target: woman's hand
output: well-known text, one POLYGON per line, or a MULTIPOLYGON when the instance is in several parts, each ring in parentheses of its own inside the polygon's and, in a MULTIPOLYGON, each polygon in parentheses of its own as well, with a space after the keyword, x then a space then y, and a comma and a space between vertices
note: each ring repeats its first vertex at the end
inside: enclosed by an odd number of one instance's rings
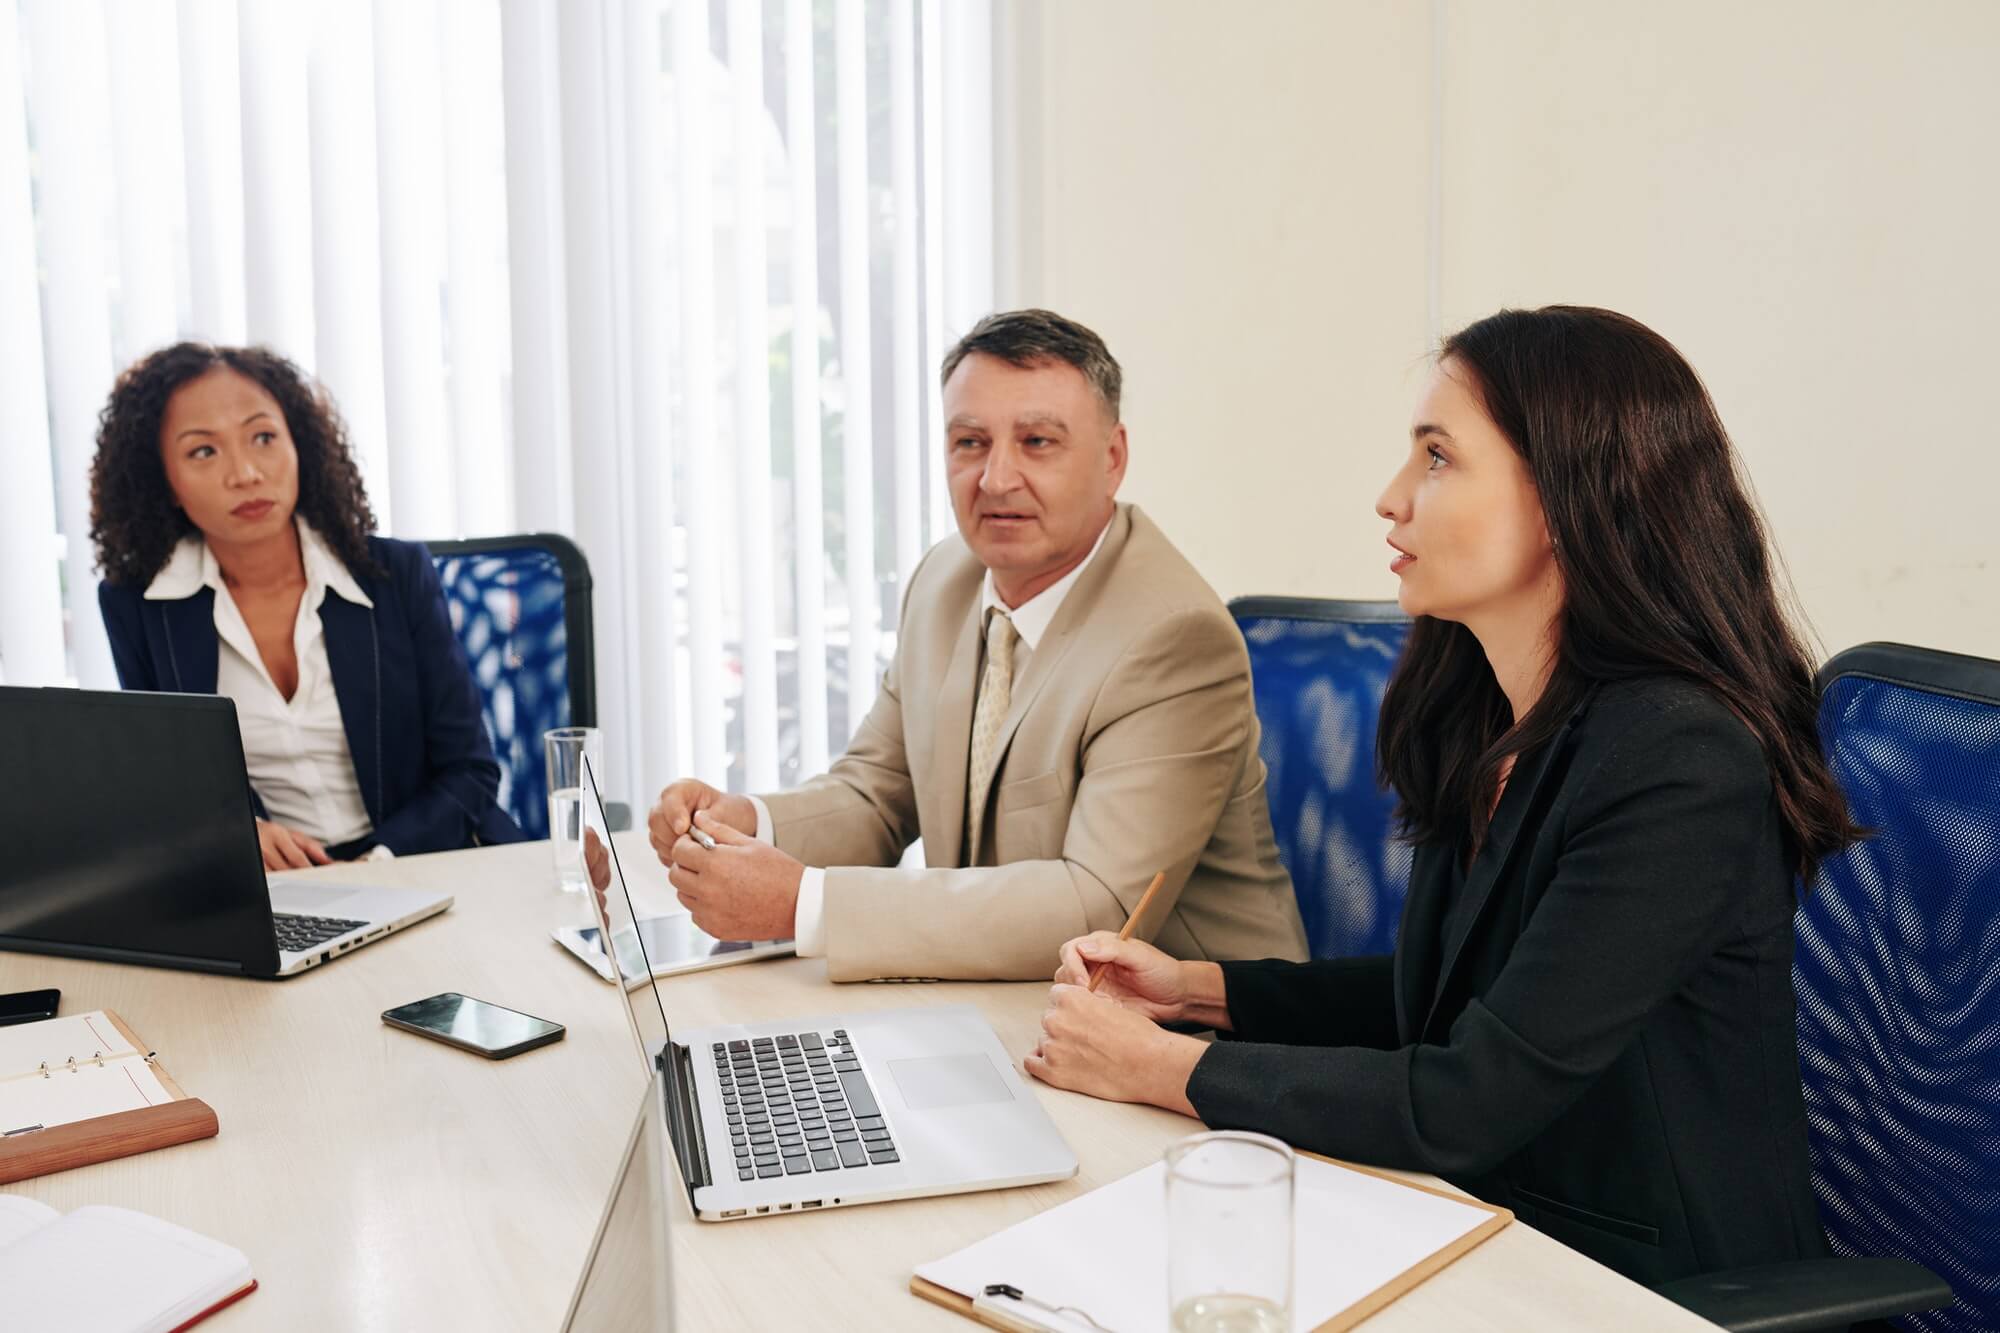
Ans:
POLYGON ((256 824, 264 868, 269 871, 307 868, 316 864, 332 864, 332 859, 319 841, 305 834, 259 817, 256 824))
POLYGON ((1095 993, 1155 1022, 1174 1022, 1183 1016, 1189 992, 1181 963, 1154 946, 1139 940, 1120 940, 1116 932, 1100 931, 1066 942, 1060 950, 1061 963, 1053 979, 1060 986, 1088 987, 1091 973, 1101 968, 1103 975, 1095 993))
POLYGON ((1023 1061, 1028 1073, 1050 1085, 1105 1099, 1150 1104, 1192 1116, 1196 1115, 1184 1092, 1189 1078, 1205 1046, 1195 1038, 1167 1032, 1123 1003, 1074 985, 1056 984, 1043 1017, 1041 1042, 1023 1061))

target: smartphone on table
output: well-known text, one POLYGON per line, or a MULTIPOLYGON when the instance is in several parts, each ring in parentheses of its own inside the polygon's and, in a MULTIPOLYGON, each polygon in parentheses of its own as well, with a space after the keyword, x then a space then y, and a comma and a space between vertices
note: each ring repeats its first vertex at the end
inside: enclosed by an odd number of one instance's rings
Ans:
POLYGON ((33 1022, 55 1017, 59 1008, 60 990, 53 988, 0 995, 0 1026, 33 1022))
POLYGON ((560 1024, 454 992, 446 992, 388 1010, 381 1015, 384 1023, 495 1059, 503 1059, 562 1039, 566 1029, 560 1024))

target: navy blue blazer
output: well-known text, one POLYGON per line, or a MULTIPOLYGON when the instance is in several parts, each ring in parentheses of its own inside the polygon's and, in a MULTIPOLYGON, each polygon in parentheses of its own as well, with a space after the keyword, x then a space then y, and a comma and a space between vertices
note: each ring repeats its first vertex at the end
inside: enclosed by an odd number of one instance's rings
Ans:
MULTIPOLYGON (((455 637, 431 556, 420 543, 370 537, 368 550, 383 573, 349 570, 374 607, 350 603, 329 587, 319 611, 329 664, 351 756, 373 833, 351 850, 357 854, 379 844, 403 855, 522 840, 523 833, 497 802, 500 771, 483 723, 480 699, 461 646, 455 637)), ((214 591, 206 587, 184 599, 146 601, 143 587, 106 584, 99 585, 99 603, 120 681, 124 689, 214 694, 218 677, 219 640, 214 624, 214 591)))

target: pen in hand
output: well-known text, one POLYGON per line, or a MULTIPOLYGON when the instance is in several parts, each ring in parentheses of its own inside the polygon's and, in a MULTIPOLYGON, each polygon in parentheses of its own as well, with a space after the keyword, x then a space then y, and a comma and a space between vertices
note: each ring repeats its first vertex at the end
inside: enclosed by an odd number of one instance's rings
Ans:
MULTIPOLYGON (((1164 870, 1157 873, 1149 886, 1129 916, 1118 936, 1120 942, 1128 940, 1133 934, 1139 922, 1164 884, 1165 874, 1164 870)), ((1110 964, 1099 964, 1091 970, 1087 991, 1094 994, 1110 964)))

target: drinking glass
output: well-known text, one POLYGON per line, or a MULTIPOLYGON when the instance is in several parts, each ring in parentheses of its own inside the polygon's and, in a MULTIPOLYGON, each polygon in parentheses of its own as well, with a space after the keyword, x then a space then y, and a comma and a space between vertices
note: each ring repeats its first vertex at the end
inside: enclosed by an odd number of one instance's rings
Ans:
POLYGON ((583 829, 594 824, 587 814, 593 806, 583 764, 587 756, 591 773, 600 779, 603 771, 603 737, 600 729, 588 727, 565 727, 545 732, 550 834, 558 888, 564 892, 582 892, 588 883, 583 853, 583 829))
POLYGON ((1174 1333, 1290 1333, 1293 1289, 1293 1228, 1295 1158, 1287 1144, 1265 1135, 1243 1132, 1214 1132, 1191 1136, 1171 1146, 1166 1153, 1169 1309, 1174 1333))

